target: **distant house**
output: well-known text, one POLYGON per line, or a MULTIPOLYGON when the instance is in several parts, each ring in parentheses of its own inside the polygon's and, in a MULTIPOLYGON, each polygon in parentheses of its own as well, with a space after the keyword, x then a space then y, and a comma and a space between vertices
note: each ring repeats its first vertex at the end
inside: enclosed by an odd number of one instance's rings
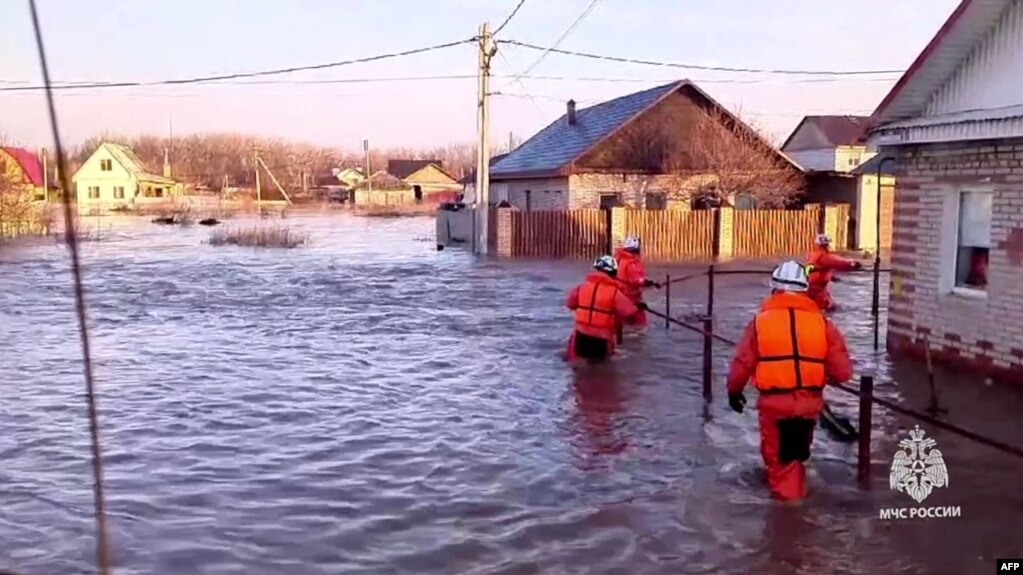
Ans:
POLYGON ((702 188, 713 184, 716 177, 694 161, 670 171, 664 168, 660 154, 670 148, 697 150, 704 141, 695 127, 705 118, 713 117, 730 139, 747 142, 782 171, 795 178, 802 176, 802 169, 775 149, 752 129, 691 82, 682 80, 624 96, 578 111, 574 101, 568 101, 566 113, 494 164, 491 169, 492 204, 505 200, 522 210, 594 209, 621 205, 638 208, 687 208, 700 196, 702 188), (684 182, 678 182, 678 174, 687 172, 692 176, 684 182), (684 199, 675 198, 680 188, 689 188, 684 199), (660 137, 656 139, 645 135, 656 132, 660 137))
POLYGON ((108 142, 100 145, 82 165, 73 177, 79 211, 87 213, 96 213, 110 210, 129 209, 146 204, 161 203, 169 201, 183 194, 183 185, 171 178, 169 165, 165 163, 163 176, 151 173, 129 147, 108 142))
POLYGON ((35 200, 46 200, 46 188, 55 189, 54 185, 49 185, 45 176, 43 162, 38 154, 27 149, 14 147, 1 147, 0 152, 0 172, 9 184, 22 189, 35 200))
POLYGON ((335 175, 336 180, 342 185, 353 187, 366 179, 366 176, 361 169, 349 167, 338 171, 335 175))
MULTIPOLYGON (((848 245, 872 251, 877 247, 877 196, 876 165, 872 171, 864 164, 876 154, 867 149, 866 136, 870 118, 863 116, 832 115, 804 117, 781 147, 781 151, 806 170, 807 189, 804 199, 805 203, 842 203, 850 205, 850 221, 848 245)), ((881 249, 890 249, 892 196, 894 183, 892 175, 881 177, 882 210, 881 249)))
POLYGON ((879 155, 893 158, 897 171, 892 272, 887 344, 891 353, 921 355, 928 345, 936 359, 967 367, 973 373, 1023 383, 1023 243, 1023 92, 1019 89, 1023 70, 1023 2, 1016 0, 964 0, 873 113, 870 143, 879 146, 879 155))
POLYGON ((444 170, 442 162, 435 160, 399 160, 388 161, 387 173, 399 179, 412 189, 416 201, 421 201, 431 194, 439 192, 458 192, 461 188, 459 181, 444 170))

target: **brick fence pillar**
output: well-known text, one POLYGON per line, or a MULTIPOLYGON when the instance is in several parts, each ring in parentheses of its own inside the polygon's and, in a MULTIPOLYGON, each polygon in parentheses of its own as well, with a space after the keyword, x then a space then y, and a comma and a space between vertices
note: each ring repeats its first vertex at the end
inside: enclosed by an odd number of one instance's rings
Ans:
POLYGON ((627 220, 628 214, 626 209, 622 207, 611 208, 611 236, 613 246, 621 245, 626 236, 627 228, 627 220))
POLYGON ((496 234, 497 255, 500 257, 512 257, 514 244, 512 218, 513 208, 497 208, 496 229, 491 232, 496 234))
POLYGON ((718 256, 723 259, 728 259, 734 257, 735 235, 735 210, 731 207, 723 207, 718 209, 720 213, 719 220, 718 243, 717 250, 718 256))

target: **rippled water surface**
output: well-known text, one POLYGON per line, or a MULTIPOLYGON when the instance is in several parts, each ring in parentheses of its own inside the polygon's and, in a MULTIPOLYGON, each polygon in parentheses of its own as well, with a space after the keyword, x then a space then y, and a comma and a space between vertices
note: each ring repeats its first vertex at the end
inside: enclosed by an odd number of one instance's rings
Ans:
MULTIPOLYGON (((645 335, 627 337, 622 356, 610 367, 573 374, 559 359, 571 322, 562 298, 587 270, 584 263, 478 261, 458 250, 434 251, 432 219, 364 219, 348 216, 296 216, 285 221, 312 233, 312 245, 289 252, 206 246, 206 228, 164 228, 144 222, 116 222, 84 250, 112 534, 119 574, 517 573, 988 573, 997 556, 1023 556, 1023 496, 1018 488, 1023 466, 988 449, 925 425, 945 455, 951 485, 932 494, 926 505, 960 505, 960 519, 880 521, 880 508, 916 506, 907 496, 888 490, 888 468, 897 443, 913 421, 875 410, 874 483, 870 492, 855 488, 855 448, 818 436, 811 467, 812 496, 802 507, 783 507, 768 500, 760 473, 755 410, 737 416, 722 401, 729 348, 718 345, 715 403, 705 409, 700 387, 700 337, 655 323, 645 335)), ((84 389, 66 250, 52 243, 0 250, 0 566, 29 573, 60 575, 94 571, 94 534, 84 389)), ((848 278, 834 289, 844 308, 835 318, 850 338, 860 370, 880 372, 879 392, 919 409, 928 402, 927 385, 914 366, 892 366, 872 352, 869 275, 848 278)), ((1019 393, 960 375, 939 374, 939 389, 951 421, 1021 444, 1019 393)), ((736 337, 765 293, 763 277, 725 276, 717 286, 716 329, 736 337)), ((672 309, 677 316, 702 311, 705 279, 673 286, 672 309)), ((856 400, 834 392, 835 409, 854 415, 856 400)), ((654 269, 652 275, 693 271, 654 269)))

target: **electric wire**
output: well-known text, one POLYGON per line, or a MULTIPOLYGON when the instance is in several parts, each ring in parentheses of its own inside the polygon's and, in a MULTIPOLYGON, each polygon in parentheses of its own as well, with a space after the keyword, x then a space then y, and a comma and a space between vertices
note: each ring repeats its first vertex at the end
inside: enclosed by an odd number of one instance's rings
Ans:
POLYGON ((499 40, 496 42, 544 52, 546 54, 553 53, 590 59, 654 66, 737 73, 764 73, 785 75, 840 76, 890 74, 901 74, 905 70, 864 70, 842 71, 810 70, 779 69, 743 68, 690 64, 667 62, 601 55, 576 51, 559 49, 556 45, 551 47, 544 47, 515 40, 499 40))
POLYGON ((515 16, 522 7, 526 0, 519 0, 518 4, 515 7, 505 20, 497 28, 492 34, 494 36, 501 32, 515 16))

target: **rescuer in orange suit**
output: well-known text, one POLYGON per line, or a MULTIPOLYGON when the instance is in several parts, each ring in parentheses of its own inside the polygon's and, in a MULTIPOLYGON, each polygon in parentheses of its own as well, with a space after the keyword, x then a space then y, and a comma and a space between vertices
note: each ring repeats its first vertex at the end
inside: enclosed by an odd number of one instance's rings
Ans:
POLYGON ((857 261, 841 257, 831 252, 830 248, 831 238, 826 234, 818 234, 815 241, 815 245, 810 254, 808 263, 809 273, 809 287, 808 294, 818 305, 821 310, 828 311, 834 307, 834 303, 830 294, 828 287, 833 278, 835 271, 856 271, 862 269, 862 264, 857 261))
POLYGON ((623 293, 621 284, 617 280, 618 267, 614 257, 604 255, 595 261, 593 266, 596 271, 590 273, 584 282, 570 291, 565 305, 575 314, 575 328, 568 344, 566 359, 570 361, 579 358, 593 362, 606 360, 612 356, 615 350, 617 329, 622 322, 636 315, 646 306, 642 303, 636 305, 623 293))
POLYGON ((727 380, 729 404, 734 411, 742 414, 746 401, 743 391, 750 378, 759 392, 758 404, 762 454, 769 487, 773 496, 784 501, 799 500, 806 496, 805 470, 804 463, 809 457, 814 428, 824 404, 823 391, 827 382, 846 382, 852 378, 852 364, 844 337, 807 295, 809 283, 805 269, 798 262, 787 261, 773 270, 771 282, 772 293, 754 319, 746 328, 732 363, 727 380))
MULTIPOLYGON (((643 301, 643 292, 645 288, 654 287, 661 288, 660 284, 647 278, 644 265, 640 255, 641 247, 639 238, 635 236, 628 236, 621 247, 616 249, 614 255, 619 270, 618 277, 625 294, 635 305, 643 301)), ((625 325, 635 326, 643 329, 648 325, 647 314, 642 309, 631 319, 626 321, 625 325)))

